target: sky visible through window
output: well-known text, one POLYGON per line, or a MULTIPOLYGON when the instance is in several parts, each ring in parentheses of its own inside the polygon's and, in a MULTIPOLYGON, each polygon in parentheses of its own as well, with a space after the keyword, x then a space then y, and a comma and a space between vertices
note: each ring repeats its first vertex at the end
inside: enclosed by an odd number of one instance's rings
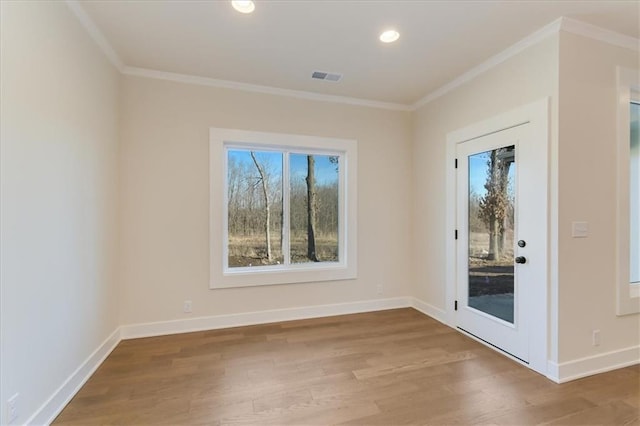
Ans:
MULTIPOLYGON (((487 179, 488 168, 487 163, 490 157, 491 150, 486 152, 474 155, 468 157, 469 165, 469 177, 470 191, 476 194, 481 198, 485 196, 487 192, 485 186, 487 179)), ((515 174, 515 167, 511 166, 509 170, 509 180, 510 192, 513 193, 515 174)))
MULTIPOLYGON (((337 165, 332 163, 329 155, 314 155, 315 159, 315 176, 317 185, 330 185, 336 183, 338 178, 337 165)), ((281 152, 269 151, 254 151, 258 162, 266 168, 274 177, 278 177, 282 176, 282 162, 283 156, 281 152)), ((303 183, 307 173, 307 154, 300 154, 292 153, 290 156, 290 171, 291 179, 300 179, 303 183)), ((230 160, 249 167, 255 167, 255 166, 250 154, 251 150, 244 150, 235 149, 227 151, 230 160)))

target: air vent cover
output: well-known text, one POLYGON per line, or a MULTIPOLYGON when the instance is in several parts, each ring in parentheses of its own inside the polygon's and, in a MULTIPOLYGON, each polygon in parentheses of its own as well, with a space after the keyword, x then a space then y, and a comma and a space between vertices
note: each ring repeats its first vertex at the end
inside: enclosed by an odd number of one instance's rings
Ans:
POLYGON ((312 78, 315 79, 337 82, 341 80, 342 76, 342 74, 337 73, 333 73, 318 71, 314 71, 312 74, 312 78))

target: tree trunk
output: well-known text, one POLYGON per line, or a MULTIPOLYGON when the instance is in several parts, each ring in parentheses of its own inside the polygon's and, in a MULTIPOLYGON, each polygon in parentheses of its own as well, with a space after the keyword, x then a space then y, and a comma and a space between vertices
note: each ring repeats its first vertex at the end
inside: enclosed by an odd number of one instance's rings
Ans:
POLYGON ((317 201, 317 197, 315 185, 315 158, 311 155, 307 155, 308 174, 306 179, 307 187, 307 256, 310 261, 317 262, 319 261, 317 257, 315 239, 316 221, 317 201))
POLYGON ((265 234, 267 255, 267 259, 270 263, 272 260, 272 256, 270 236, 270 212, 268 192, 266 177, 264 170, 259 164, 257 160, 253 151, 250 152, 250 153, 259 174, 262 188, 265 205, 264 211, 265 217, 265 234))
POLYGON ((489 166, 489 176, 487 184, 485 186, 488 192, 490 201, 489 206, 490 210, 489 221, 489 252, 487 258, 489 260, 497 260, 499 257, 499 222, 496 216, 497 206, 497 199, 496 195, 500 192, 497 186, 499 186, 498 174, 499 174, 497 154, 497 150, 492 150, 490 155, 489 166))
POLYGON ((486 260, 497 260, 500 258, 499 235, 499 221, 495 218, 491 218, 489 226, 489 252, 486 260))
POLYGON ((508 204, 508 180, 509 170, 512 163, 511 161, 501 160, 499 168, 499 186, 500 196, 505 202, 505 210, 502 218, 499 222, 499 226, 498 230, 499 234, 497 257, 497 260, 500 260, 505 252, 506 238, 506 232, 508 213, 509 209, 508 204))

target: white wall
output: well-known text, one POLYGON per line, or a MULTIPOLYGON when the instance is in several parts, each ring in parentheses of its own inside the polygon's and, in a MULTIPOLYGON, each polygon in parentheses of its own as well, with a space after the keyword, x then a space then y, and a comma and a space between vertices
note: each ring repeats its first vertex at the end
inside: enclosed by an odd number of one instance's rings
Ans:
POLYGON ((639 52, 617 47, 587 38, 562 32, 560 40, 560 54, 559 192, 559 286, 559 361, 563 362, 640 345, 640 314, 616 317, 616 190, 617 108, 616 66, 638 69, 640 62, 639 52), (571 237, 571 221, 589 221, 589 238, 576 238, 571 237), (592 332, 595 328, 601 331, 602 344, 598 347, 592 346, 592 332))
POLYGON ((117 288, 114 273, 117 202, 117 117, 118 75, 63 2, 3 2, 1 6, 1 103, 2 117, 1 140, 1 364, 1 424, 6 423, 5 400, 15 393, 19 394, 17 423, 24 423, 118 326, 117 288))
MULTIPOLYGON (((556 130, 558 78, 558 35, 555 34, 532 46, 461 86, 417 110, 414 117, 413 167, 414 171, 414 221, 413 262, 415 279, 414 296, 436 308, 444 311, 451 307, 445 306, 446 286, 446 240, 454 235, 446 235, 446 199, 446 167, 454 167, 453 163, 447 162, 446 153, 446 137, 448 133, 545 97, 551 97, 551 151, 557 150, 556 130)), ((552 188, 550 207, 555 208, 555 194, 552 188)), ((552 153, 550 165, 553 171, 556 156, 552 153)))
POLYGON ((546 96, 551 96, 550 182, 551 210, 551 239, 549 360, 565 365, 577 360, 635 347, 640 344, 640 315, 617 317, 615 313, 616 281, 615 261, 616 101, 616 65, 636 69, 640 61, 636 52, 564 32, 560 32, 510 59, 442 97, 419 109, 414 118, 413 166, 414 170, 414 216, 415 234, 425 236, 414 240, 415 296, 438 309, 446 310, 445 255, 445 210, 441 207, 445 202, 446 133, 546 96), (571 237, 571 221, 589 221, 589 238, 575 239, 571 237), (600 329, 602 341, 600 346, 592 346, 592 332, 600 329))
POLYGON ((410 128, 409 113, 312 101, 134 77, 124 77, 122 104, 121 194, 121 274, 122 325, 206 316, 368 300, 386 297, 407 296, 411 293, 411 260, 408 254, 412 235, 410 223, 411 182, 410 128), (358 140, 358 226, 358 280, 209 290, 209 127, 215 127, 353 139, 358 140), (193 314, 182 314, 182 302, 187 299, 193 301, 193 314), (379 283, 385 287, 382 296, 375 293, 379 283))

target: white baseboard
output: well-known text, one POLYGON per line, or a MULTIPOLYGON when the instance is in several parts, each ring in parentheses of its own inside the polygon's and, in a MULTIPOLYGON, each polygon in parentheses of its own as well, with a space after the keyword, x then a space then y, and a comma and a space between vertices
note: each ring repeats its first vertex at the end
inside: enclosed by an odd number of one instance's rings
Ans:
POLYGON ((148 323, 125 325, 121 327, 121 339, 128 339, 199 331, 268 323, 358 313, 408 307, 412 307, 412 297, 397 297, 396 298, 380 299, 364 301, 283 309, 203 317, 148 323))
MULTIPOLYGON (((550 361, 547 362, 547 378, 557 383, 562 383, 597 374, 637 364, 640 364, 640 346, 636 346, 583 358, 558 364, 550 361)), ((439 321, 445 325, 449 325, 447 322, 447 313, 443 310, 414 297, 410 297, 411 303, 411 307, 439 321)), ((482 343, 487 344, 477 339, 472 336, 468 336, 482 343)))
POLYGON ((104 361, 121 340, 142 337, 147 337, 180 333, 284 321, 377 311, 399 308, 412 307, 412 301, 410 297, 398 297, 392 298, 355 302, 255 312, 195 318, 180 320, 120 326, 87 358, 28 420, 25 424, 32 425, 48 425, 55 419, 91 376, 104 361))
POLYGON ((51 396, 29 419, 25 424, 32 425, 49 425, 59 414, 80 389, 113 350, 121 340, 119 327, 67 378, 67 379, 51 396))
POLYGON ((547 370, 547 377, 552 380, 558 383, 562 383, 589 376, 633 365, 640 363, 640 346, 636 346, 627 348, 561 363, 549 362, 547 370))
POLYGON ((446 319, 446 311, 443 310, 434 306, 414 297, 411 300, 411 307, 432 318, 448 326, 446 319))

